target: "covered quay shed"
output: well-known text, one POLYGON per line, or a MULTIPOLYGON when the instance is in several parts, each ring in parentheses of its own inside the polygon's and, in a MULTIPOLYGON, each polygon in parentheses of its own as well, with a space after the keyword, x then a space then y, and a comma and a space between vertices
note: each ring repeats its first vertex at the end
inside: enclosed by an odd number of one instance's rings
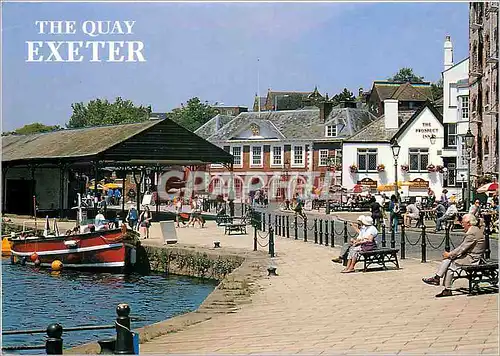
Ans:
POLYGON ((58 212, 59 217, 64 217, 73 206, 79 188, 86 184, 89 176, 100 179, 105 168, 115 170, 125 177, 126 172, 144 173, 146 169, 160 171, 172 165, 205 165, 211 163, 223 164, 232 168, 233 157, 228 153, 168 119, 153 119, 139 123, 66 130, 30 135, 16 135, 2 137, 2 211, 7 213, 26 214, 34 215, 35 211, 35 196, 38 211, 58 212))

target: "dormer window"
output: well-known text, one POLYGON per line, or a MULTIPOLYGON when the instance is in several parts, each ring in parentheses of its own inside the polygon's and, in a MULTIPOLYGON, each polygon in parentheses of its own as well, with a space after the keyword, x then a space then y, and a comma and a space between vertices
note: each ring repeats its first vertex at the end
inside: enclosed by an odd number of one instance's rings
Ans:
POLYGON ((334 125, 327 125, 325 128, 325 137, 336 137, 337 135, 337 127, 334 125))

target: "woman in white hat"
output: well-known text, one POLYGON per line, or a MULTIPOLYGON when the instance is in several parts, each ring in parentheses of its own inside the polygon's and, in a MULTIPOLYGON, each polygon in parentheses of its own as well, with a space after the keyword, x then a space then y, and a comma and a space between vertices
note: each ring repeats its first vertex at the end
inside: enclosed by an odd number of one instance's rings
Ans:
POLYGON ((363 225, 360 229, 358 238, 353 242, 353 246, 349 250, 347 267, 341 273, 349 273, 354 272, 354 267, 359 256, 359 251, 369 251, 377 248, 375 240, 378 234, 377 229, 373 225, 373 219, 369 216, 360 216, 359 220, 363 225))
POLYGON ((357 240, 358 239, 362 238, 362 234, 361 233, 364 228, 363 222, 364 220, 364 216, 360 215, 356 221, 356 223, 351 222, 351 226, 358 234, 359 235, 355 238, 351 238, 349 243, 345 243, 342 247, 338 258, 334 258, 333 257, 332 262, 340 263, 343 263, 344 259, 347 259, 348 254, 350 249, 354 246, 354 244, 357 240))

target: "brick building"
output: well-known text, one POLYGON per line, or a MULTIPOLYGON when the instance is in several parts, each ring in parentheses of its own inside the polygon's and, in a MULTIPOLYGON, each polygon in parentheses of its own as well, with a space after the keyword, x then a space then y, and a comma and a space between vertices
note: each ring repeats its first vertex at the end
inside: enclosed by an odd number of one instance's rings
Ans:
POLYGON ((475 142, 472 153, 471 173, 474 177, 492 173, 498 176, 499 167, 498 162, 499 129, 498 124, 498 22, 498 2, 489 1, 487 2, 473 2, 469 4, 469 55, 470 59, 469 74, 470 114, 470 128, 475 137, 475 142))
POLYGON ((341 154, 342 140, 352 135, 376 118, 366 110, 349 107, 334 107, 330 101, 324 101, 308 109, 242 113, 222 126, 220 118, 214 118, 198 129, 195 133, 234 155, 233 183, 231 183, 231 172, 221 166, 212 165, 209 169, 210 177, 210 191, 215 195, 230 191, 231 184, 237 200, 245 200, 250 192, 262 188, 268 192, 269 197, 280 200, 298 190, 321 186, 325 178, 325 173, 329 169, 334 171, 332 185, 341 184, 341 154))

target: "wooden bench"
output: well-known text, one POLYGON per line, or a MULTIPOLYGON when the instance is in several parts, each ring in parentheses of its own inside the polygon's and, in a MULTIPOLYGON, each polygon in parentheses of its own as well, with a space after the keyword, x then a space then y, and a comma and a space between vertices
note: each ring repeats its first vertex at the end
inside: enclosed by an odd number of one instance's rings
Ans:
POLYGON ((461 268, 453 274, 453 280, 464 278, 464 279, 468 279, 469 285, 469 291, 468 295, 478 294, 481 288, 480 283, 489 283, 492 288, 498 291, 498 260, 488 259, 490 260, 482 260, 482 263, 473 265, 463 265, 456 263, 461 268))
MULTIPOLYGON (((382 265, 384 270, 388 269, 385 263, 391 263, 395 265, 398 270, 399 266, 397 254, 399 251, 399 249, 391 248, 386 248, 382 247, 369 251, 361 251, 360 256, 356 263, 363 261, 364 263, 363 272, 367 272, 369 265, 375 264, 382 265)), ((344 265, 347 265, 347 260, 345 257, 344 261, 344 265)))
POLYGON ((234 232, 242 234, 247 234, 246 228, 247 226, 247 224, 242 222, 243 223, 229 223, 224 225, 225 227, 225 234, 231 235, 232 232, 234 232))

